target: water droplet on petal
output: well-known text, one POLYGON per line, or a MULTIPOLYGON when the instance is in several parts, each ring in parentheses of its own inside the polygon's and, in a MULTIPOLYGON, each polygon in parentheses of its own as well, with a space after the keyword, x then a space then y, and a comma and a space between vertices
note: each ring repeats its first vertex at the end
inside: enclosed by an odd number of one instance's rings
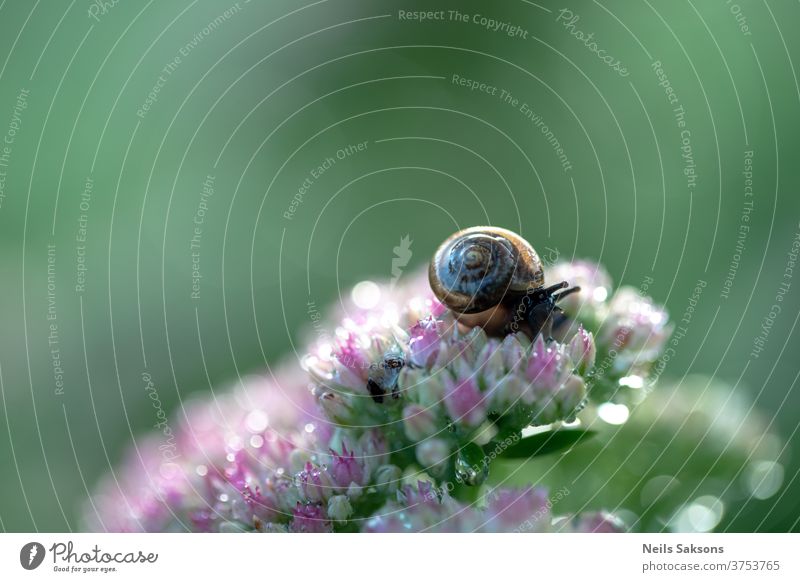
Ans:
POLYGON ((468 485, 474 486, 482 484, 488 476, 489 472, 488 464, 481 448, 477 445, 473 443, 469 443, 460 449, 455 462, 455 470, 457 479, 462 482, 468 485))

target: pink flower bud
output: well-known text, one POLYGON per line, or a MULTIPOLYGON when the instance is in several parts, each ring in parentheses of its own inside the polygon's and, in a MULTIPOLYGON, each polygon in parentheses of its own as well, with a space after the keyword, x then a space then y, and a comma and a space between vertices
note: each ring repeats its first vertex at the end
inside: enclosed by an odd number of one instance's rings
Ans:
POLYGON ((334 354, 338 363, 357 377, 366 379, 370 363, 365 356, 365 349, 360 343, 361 341, 357 334, 351 331, 347 331, 345 337, 339 340, 338 345, 334 351, 334 354))
POLYGON ((318 391, 317 400, 325 415, 329 419, 333 422, 346 425, 353 424, 358 422, 358 412, 353 405, 352 398, 342 392, 335 392, 330 390, 320 389, 318 391))
POLYGON ((357 447, 362 452, 365 469, 365 479, 377 467, 388 462, 390 453, 385 435, 378 429, 370 429, 363 434, 358 440, 357 447))
POLYGON ((594 366, 596 355, 596 347, 594 341, 593 334, 585 330, 583 326, 579 326, 577 331, 570 342, 568 349, 568 353, 578 372, 583 375, 594 366))
POLYGON ((330 469, 330 473, 334 484, 342 490, 345 490, 353 483, 360 486, 364 484, 365 471, 363 466, 362 459, 356 459, 353 451, 348 451, 345 444, 343 442, 341 455, 331 449, 333 460, 330 469))
POLYGON ((474 378, 471 376, 461 380, 446 380, 445 406, 450 416, 455 423, 463 424, 469 427, 479 426, 486 418, 488 401, 480 391, 474 378))
POLYGON ((531 404, 532 391, 526 390, 526 383, 521 380, 517 375, 512 374, 508 374, 497 382, 495 386, 492 390, 492 399, 493 405, 499 409, 498 412, 503 413, 508 411, 508 409, 521 403, 527 404, 531 404))
POLYGON ((486 512, 486 522, 482 530, 490 532, 506 532, 510 531, 531 532, 543 532, 549 529, 551 518, 550 503, 546 489, 529 487, 525 489, 506 489, 496 490, 489 494, 486 512))
POLYGON ((527 361, 526 346, 522 343, 520 334, 511 334, 503 338, 501 352, 502 353, 505 367, 510 370, 516 370, 527 361))
POLYGON ((598 343, 603 351, 615 354, 614 370, 618 372, 626 372, 631 370, 646 371, 659 356, 671 332, 667 312, 648 297, 642 296, 635 288, 623 287, 612 298, 609 308, 609 314, 598 336, 598 343))
POLYGON ((560 344, 546 344, 540 335, 535 340, 527 369, 527 377, 532 383, 537 393, 544 393, 558 389, 565 379, 565 355, 560 344))
POLYGON ((422 367, 428 367, 432 366, 438 354, 441 341, 441 337, 444 327, 444 322, 438 320, 432 317, 426 317, 415 324, 410 330, 409 350, 410 354, 410 360, 414 365, 422 367))
POLYGON ((303 470, 297 474, 297 479, 300 490, 307 501, 312 502, 321 502, 327 500, 333 493, 333 485, 330 476, 326 470, 315 466, 309 461, 303 470))
POLYGON ((426 468, 443 469, 450 456, 450 447, 444 439, 433 438, 424 441, 416 446, 416 458, 421 465, 426 468))
POLYGON ((573 374, 568 377, 558 394, 560 409, 560 413, 566 420, 572 420, 577 412, 582 408, 587 392, 585 382, 581 376, 573 374))
POLYGON ((298 502, 292 512, 293 518, 290 531, 304 533, 327 533, 332 532, 332 527, 324 508, 321 504, 311 503, 305 504, 298 502))
POLYGON ((441 427, 437 421, 436 415, 432 413, 430 409, 425 408, 417 404, 412 404, 405 407, 403 413, 403 423, 406 436, 412 441, 421 441, 430 436, 432 436, 441 430, 441 427))
POLYGON ((559 306, 571 317, 576 317, 582 319, 592 319, 594 314, 604 303, 611 293, 612 283, 610 276, 603 267, 590 261, 579 260, 570 262, 562 262, 552 265, 548 271, 548 280, 554 282, 565 280, 571 284, 580 287, 580 291, 567 296, 559 302, 559 306))

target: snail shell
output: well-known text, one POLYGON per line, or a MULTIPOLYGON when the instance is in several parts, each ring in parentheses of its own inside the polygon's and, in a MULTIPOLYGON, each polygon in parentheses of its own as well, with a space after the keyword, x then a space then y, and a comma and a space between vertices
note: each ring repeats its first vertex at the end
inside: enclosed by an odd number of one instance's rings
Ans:
POLYGON ((474 227, 457 232, 444 241, 435 253, 429 268, 429 282, 436 297, 450 309, 458 314, 473 314, 485 311, 500 304, 507 295, 517 296, 529 289, 544 286, 544 276, 542 264, 536 252, 526 240, 512 231, 495 227, 474 227))

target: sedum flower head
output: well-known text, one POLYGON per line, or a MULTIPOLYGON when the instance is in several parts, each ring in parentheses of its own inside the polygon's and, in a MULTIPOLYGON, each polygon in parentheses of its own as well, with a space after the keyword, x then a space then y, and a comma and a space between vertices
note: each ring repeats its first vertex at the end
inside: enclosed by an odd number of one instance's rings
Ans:
POLYGON ((532 343, 522 332, 501 338, 489 337, 482 329, 462 327, 428 292, 406 297, 406 307, 398 306, 388 288, 384 290, 387 307, 382 313, 379 308, 351 312, 336 329, 334 342, 316 344, 304 362, 315 386, 314 390, 330 421, 356 431, 375 426, 385 427, 393 450, 415 449, 415 461, 440 477, 455 476, 459 453, 472 441, 487 446, 532 424, 541 425, 573 420, 585 402, 587 391, 583 376, 593 365, 596 351, 593 334, 580 327, 567 342, 546 341, 540 336, 532 343))
POLYGON ((569 295, 559 302, 559 306, 565 311, 568 316, 593 328, 598 324, 607 300, 611 296, 613 287, 611 278, 607 271, 599 264, 585 260, 576 260, 568 262, 558 262, 549 267, 547 271, 548 281, 556 282, 561 281, 568 281, 571 285, 580 287, 580 292, 569 295))
POLYGON ((582 288, 579 292, 569 296, 559 303, 567 317, 558 323, 554 335, 564 341, 570 341, 570 352, 574 360, 578 360, 580 350, 586 355, 586 362, 579 365, 579 369, 586 379, 591 399, 599 403, 610 400, 636 403, 644 397, 638 389, 644 387, 672 332, 667 311, 638 289, 626 286, 614 291, 608 273, 599 265, 586 261, 556 263, 548 272, 550 277, 566 280, 582 288), (576 337, 584 338, 586 334, 593 334, 593 349, 579 346, 576 337))
POLYGON ((624 532, 624 524, 609 513, 589 513, 571 517, 554 519, 552 512, 553 504, 546 489, 541 487, 513 488, 502 488, 489 491, 479 503, 467 504, 457 501, 445 492, 437 492, 428 482, 418 482, 416 486, 405 486, 398 494, 396 499, 388 502, 366 523, 365 531, 379 533, 436 532, 537 533, 555 531, 594 532, 624 532))
MULTIPOLYGON (((665 311, 646 298, 623 290, 612 296, 608 276, 599 266, 580 262, 556 266, 550 275, 582 285, 583 291, 565 299, 565 315, 554 322, 554 339, 513 334, 498 338, 459 323, 432 294, 422 273, 401 285, 379 287, 381 300, 366 308, 347 300, 330 321, 331 334, 325 340, 312 342, 301 366, 283 366, 268 378, 244 378, 237 387, 185 405, 180 416, 164 422, 153 434, 139 441, 119 469, 102 483, 87 505, 85 519, 88 529, 119 531, 243 531, 276 532, 382 531, 552 531, 554 520, 546 490, 538 488, 493 490, 472 506, 457 500, 458 490, 482 484, 490 473, 490 460, 531 425, 544 427, 574 420, 589 399, 606 399, 631 374, 645 375, 657 357, 669 332, 665 311)), ((612 515, 591 514, 563 519, 556 530, 609 531, 619 527, 612 515)))
POLYGON ((209 401, 187 404, 184 422, 174 421, 175 450, 165 457, 163 440, 157 434, 141 441, 114 476, 103 481, 85 510, 87 528, 97 531, 282 531, 309 532, 332 531, 334 520, 346 520, 364 490, 374 485, 374 477, 388 458, 383 436, 366 430, 352 444, 320 414, 302 371, 294 367, 280 370, 272 380, 248 379, 240 388, 209 401))

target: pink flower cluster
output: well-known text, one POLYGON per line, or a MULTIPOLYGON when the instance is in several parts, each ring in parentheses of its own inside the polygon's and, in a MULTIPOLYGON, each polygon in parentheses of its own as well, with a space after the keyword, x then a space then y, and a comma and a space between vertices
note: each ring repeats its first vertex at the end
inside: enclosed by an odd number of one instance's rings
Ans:
POLYGON ((429 483, 421 482, 415 487, 406 486, 397 494, 397 500, 390 501, 366 523, 364 531, 380 533, 431 532, 537 533, 561 531, 580 533, 612 533, 624 531, 624 524, 612 515, 604 512, 590 513, 554 519, 552 512, 553 503, 544 488, 529 487, 522 489, 508 488, 489 491, 480 504, 468 505, 457 501, 444 492, 438 496, 429 483))
POLYGON ((595 367, 585 373, 592 399, 598 402, 608 400, 638 403, 643 396, 637 390, 644 387, 673 330, 666 310, 644 294, 643 290, 624 285, 613 293, 610 276, 601 266, 584 261, 555 264, 550 272, 556 277, 565 279, 582 287, 580 292, 567 298, 560 304, 569 318, 556 335, 561 338, 573 333, 576 325, 583 325, 595 333, 597 357, 595 367))
POLYGON ((529 339, 522 333, 490 338, 481 328, 465 328, 434 298, 422 276, 399 288, 379 287, 380 301, 367 307, 348 301, 332 319, 332 335, 314 342, 301 365, 285 365, 266 377, 244 378, 236 387, 184 404, 172 419, 170 456, 164 456, 164 432, 138 439, 121 467, 109 474, 86 504, 86 529, 97 531, 274 531, 305 532, 352 531, 617 531, 621 526, 611 515, 589 514, 555 522, 545 489, 494 489, 474 505, 459 501, 440 485, 457 482, 460 488, 481 485, 489 472, 489 453, 530 425, 547 426, 572 421, 594 394, 588 381, 612 350, 616 353, 602 376, 609 383, 634 373, 644 375, 658 356, 669 332, 664 311, 646 298, 623 290, 612 296, 610 282, 599 266, 583 262, 556 266, 557 276, 583 286, 564 306, 569 318, 555 326, 557 340, 529 339))

